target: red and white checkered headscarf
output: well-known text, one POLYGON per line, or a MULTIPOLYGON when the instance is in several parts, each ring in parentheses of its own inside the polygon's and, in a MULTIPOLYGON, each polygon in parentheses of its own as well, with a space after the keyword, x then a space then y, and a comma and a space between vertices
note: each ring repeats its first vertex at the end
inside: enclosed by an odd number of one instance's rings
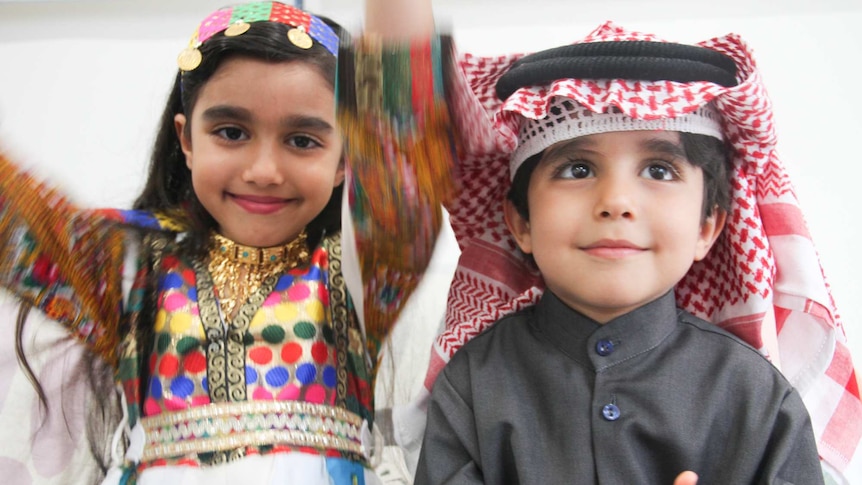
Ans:
MULTIPOLYGON (((676 289, 678 306, 737 335, 769 357, 800 392, 810 412, 822 459, 839 473, 862 459, 862 403, 843 328, 791 185, 775 149, 776 141, 771 104, 746 43, 733 34, 697 44, 732 57, 737 66, 738 85, 729 88, 708 82, 691 82, 564 79, 545 86, 520 88, 503 103, 496 98, 494 88, 498 79, 520 55, 492 57, 464 56, 459 62, 463 76, 452 80, 453 111, 464 141, 459 197, 449 208, 451 223, 462 252, 450 290, 445 330, 435 342, 424 387, 430 389, 437 374, 458 348, 506 314, 535 303, 543 291, 543 281, 518 250, 503 221, 502 204, 510 185, 509 160, 518 143, 519 128, 523 120, 544 118, 552 97, 568 97, 597 113, 615 107, 635 119, 672 118, 711 103, 721 113, 724 137, 734 148, 732 164, 732 205, 723 234, 703 261, 695 263, 676 289)), ((580 42, 645 40, 662 41, 653 35, 629 31, 606 22, 580 42)))

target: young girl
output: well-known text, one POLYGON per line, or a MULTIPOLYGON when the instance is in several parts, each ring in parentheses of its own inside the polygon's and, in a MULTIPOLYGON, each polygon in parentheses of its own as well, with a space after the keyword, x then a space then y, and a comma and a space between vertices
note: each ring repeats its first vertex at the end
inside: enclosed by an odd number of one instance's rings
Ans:
POLYGON ((0 282, 22 300, 22 310, 33 306, 64 325, 101 360, 113 367, 122 393, 123 422, 115 438, 114 462, 106 481, 113 483, 372 483, 373 385, 380 346, 427 264, 441 220, 440 203, 447 192, 445 113, 432 65, 441 58, 440 44, 431 39, 430 2, 367 2, 369 33, 404 40, 409 32, 425 41, 385 45, 387 66, 379 67, 384 45, 373 41, 339 59, 340 28, 331 22, 279 2, 256 2, 220 9, 205 18, 177 59, 179 70, 159 127, 146 186, 130 211, 84 211, 0 156, 0 282), (335 105, 335 71, 338 64, 344 126, 358 137, 343 143, 335 105), (381 97, 384 78, 388 89, 409 94, 407 104, 381 97), (341 219, 342 199, 350 201, 351 217, 341 219), (396 9, 398 24, 384 20, 396 9))
MULTIPOLYGON (((494 57, 467 56, 459 62, 464 76, 454 80, 454 113, 467 153, 459 162, 461 187, 454 204, 448 207, 451 222, 462 252, 450 291, 446 328, 435 344, 425 386, 430 391, 441 368, 462 345, 506 315, 536 303, 544 292, 544 281, 507 232, 501 208, 511 185, 509 162, 515 149, 548 135, 539 120, 549 116, 553 97, 569 98, 599 114, 616 108, 637 120, 664 120, 713 102, 721 112, 723 134, 733 148, 733 200, 725 232, 705 260, 694 265, 675 290, 679 307, 732 332, 769 357, 799 391, 811 416, 823 468, 832 479, 844 484, 843 472, 859 467, 862 407, 855 374, 841 324, 791 186, 777 154, 771 106, 747 45, 733 34, 698 44, 731 57, 737 74, 733 86, 635 81, 604 75, 592 80, 589 61, 581 75, 554 76, 565 68, 558 59, 548 59, 546 78, 518 79, 507 87, 496 84, 505 72, 511 82, 519 55, 494 57)), ((633 32, 607 22, 580 42, 661 41, 656 35, 633 32)), ((400 437, 402 443, 411 443, 418 433, 400 437)), ((601 66, 612 67, 626 62, 612 59, 601 66)), ((457 428, 465 436, 475 436, 476 430, 457 428)), ((513 399, 519 399, 517 388, 512 388, 513 399)), ((416 410, 425 405, 420 395, 416 410)))

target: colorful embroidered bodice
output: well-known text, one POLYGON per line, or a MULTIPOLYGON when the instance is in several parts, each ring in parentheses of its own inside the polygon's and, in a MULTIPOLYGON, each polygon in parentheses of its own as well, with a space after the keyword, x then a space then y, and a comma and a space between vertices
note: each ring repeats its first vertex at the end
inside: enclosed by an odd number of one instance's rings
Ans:
MULTIPOLYGON (((181 412, 215 403, 254 401, 285 401, 335 406, 338 380, 335 332, 331 323, 328 278, 328 254, 322 246, 313 251, 309 266, 292 269, 277 278, 270 294, 256 302, 253 297, 232 321, 226 323, 220 314, 212 282, 203 265, 193 265, 174 255, 166 255, 162 260, 159 273, 152 349, 145 360, 149 375, 141 410, 146 422, 151 417, 181 412)), ((353 328, 349 336, 349 367, 359 372, 348 372, 346 377, 352 411, 363 418, 369 416, 372 405, 363 353, 362 335, 353 328)), ((149 465, 176 463, 198 465, 235 458, 246 454, 296 450, 332 454, 334 450, 293 444, 278 446, 254 444, 233 449, 223 455, 216 453, 189 453, 167 459, 152 460, 149 465)), ((234 417, 234 424, 252 418, 234 417)), ((351 455, 342 449, 340 455, 351 455)))
POLYGON ((207 323, 201 316, 207 311, 201 308, 214 301, 199 303, 195 271, 172 255, 164 259, 157 296, 158 310, 154 324, 155 344, 149 359, 150 375, 143 411, 145 417, 213 402, 251 399, 256 400, 300 400, 320 404, 334 404, 336 377, 333 333, 327 317, 328 295, 326 284, 326 254, 319 249, 311 266, 293 270, 279 277, 274 289, 250 320, 239 315, 229 326, 216 313, 207 323), (207 333, 221 337, 222 342, 208 342, 207 333), (224 339, 240 341, 242 346, 224 345, 224 339))

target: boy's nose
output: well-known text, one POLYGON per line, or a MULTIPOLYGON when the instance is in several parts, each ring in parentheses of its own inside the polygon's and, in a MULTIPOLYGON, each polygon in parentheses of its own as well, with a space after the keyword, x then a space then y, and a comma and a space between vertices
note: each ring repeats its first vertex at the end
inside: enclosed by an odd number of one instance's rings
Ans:
POLYGON ((608 180, 599 186, 599 195, 595 210, 596 216, 602 219, 632 219, 635 217, 632 188, 629 185, 617 180, 608 180))

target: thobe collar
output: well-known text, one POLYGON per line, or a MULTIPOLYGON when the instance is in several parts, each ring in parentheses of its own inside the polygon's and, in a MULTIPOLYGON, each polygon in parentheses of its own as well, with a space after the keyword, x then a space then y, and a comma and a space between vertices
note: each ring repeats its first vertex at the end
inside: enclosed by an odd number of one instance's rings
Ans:
POLYGON ((676 306, 674 294, 671 290, 663 296, 632 311, 602 324, 587 317, 569 307, 550 291, 546 291, 536 307, 535 319, 533 323, 539 331, 548 336, 551 342, 573 360, 598 372, 655 348, 674 331, 677 325, 679 310, 676 306))

